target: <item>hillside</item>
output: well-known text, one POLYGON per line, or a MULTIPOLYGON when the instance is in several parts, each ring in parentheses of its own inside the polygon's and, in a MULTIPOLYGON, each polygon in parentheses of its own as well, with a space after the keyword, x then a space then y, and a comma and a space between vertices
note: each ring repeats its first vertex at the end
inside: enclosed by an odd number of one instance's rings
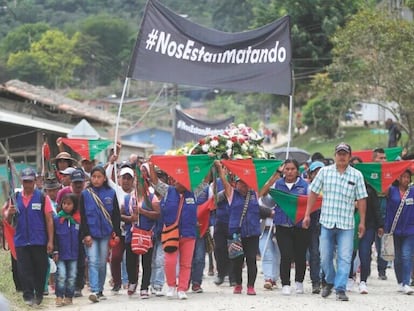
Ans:
MULTIPOLYGON (((343 141, 351 145, 353 150, 373 149, 377 147, 381 147, 385 148, 387 145, 387 132, 381 128, 369 128, 348 126, 350 127, 343 127, 343 136, 339 138, 330 140, 324 140, 316 135, 314 131, 310 129, 304 134, 293 138, 291 145, 297 147, 301 148, 307 151, 311 154, 315 152, 320 152, 325 156, 330 158, 333 154, 335 145, 343 141)), ((403 136, 402 140, 406 141, 405 137, 403 136)))

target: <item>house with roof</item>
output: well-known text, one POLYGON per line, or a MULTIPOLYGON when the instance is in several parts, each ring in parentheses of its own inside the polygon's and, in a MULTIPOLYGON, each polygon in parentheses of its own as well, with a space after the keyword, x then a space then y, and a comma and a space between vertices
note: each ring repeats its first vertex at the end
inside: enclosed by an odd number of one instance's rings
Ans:
MULTIPOLYGON (((101 138, 113 139, 117 116, 112 113, 91 107, 84 103, 69 98, 55 91, 39 86, 32 85, 18 80, 12 80, 0 85, 0 140, 6 147, 16 163, 25 163, 39 169, 41 162, 41 148, 46 138, 50 146, 52 156, 59 152, 55 142, 58 137, 66 137, 73 129, 77 125, 84 120, 94 128, 101 138)), ((136 153, 144 156, 151 153, 154 147, 149 144, 141 144, 133 143, 129 148, 136 153)), ((120 117, 120 130, 131 127, 130 121, 120 117)), ((0 164, 5 164, 5 155, 0 152, 0 164)), ((126 149, 128 142, 122 142, 126 149)))

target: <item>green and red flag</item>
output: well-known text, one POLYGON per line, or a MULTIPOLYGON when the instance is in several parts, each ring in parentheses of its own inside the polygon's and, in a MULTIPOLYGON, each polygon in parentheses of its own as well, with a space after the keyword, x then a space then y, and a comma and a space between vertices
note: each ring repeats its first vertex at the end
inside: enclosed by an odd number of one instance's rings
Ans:
POLYGON ((93 160, 95 159, 95 155, 108 148, 113 142, 109 140, 98 140, 78 139, 62 138, 62 142, 68 146, 75 152, 79 154, 83 159, 93 160))
POLYGON ((10 250, 11 253, 14 259, 17 259, 14 241, 15 229, 12 225, 9 224, 5 218, 3 218, 3 233, 4 237, 3 244, 3 249, 6 250, 10 250), (7 242, 8 247, 7 249, 6 244, 7 242))
POLYGON ((400 176, 405 170, 410 168, 413 162, 411 161, 398 161, 394 162, 385 162, 363 163, 358 163, 353 166, 360 171, 366 180, 377 192, 381 193, 385 193, 394 181, 400 177, 400 176))
MULTIPOLYGON (((399 156, 401 156, 402 151, 403 147, 393 147, 391 148, 384 148, 384 150, 386 157, 387 161, 393 161, 397 160, 399 156)), ((356 156, 360 158, 363 162, 372 162, 373 160, 373 150, 360 150, 358 151, 352 151, 352 156, 356 156)))
MULTIPOLYGON (((278 206, 282 209, 284 213, 288 216, 291 221, 295 223, 295 224, 299 222, 304 218, 306 210, 308 195, 295 195, 288 193, 275 189, 270 189, 269 193, 278 206)), ((311 213, 317 210, 321 207, 322 203, 322 196, 318 196, 316 201, 314 205, 311 210, 311 213)))
POLYGON ((231 172, 236 175, 248 185, 248 186, 256 191, 258 191, 262 188, 272 175, 280 166, 283 162, 282 160, 270 159, 253 159, 249 159, 229 160, 221 160, 222 164, 231 172))
POLYGON ((207 155, 152 155, 150 159, 152 163, 156 165, 181 184, 188 190, 192 191, 200 185, 209 172, 213 164, 215 159, 207 155))
POLYGON ((215 209, 215 206, 214 197, 211 197, 205 202, 199 205, 198 204, 197 213, 197 220, 199 225, 200 237, 203 237, 207 231, 210 221, 210 212, 215 209))

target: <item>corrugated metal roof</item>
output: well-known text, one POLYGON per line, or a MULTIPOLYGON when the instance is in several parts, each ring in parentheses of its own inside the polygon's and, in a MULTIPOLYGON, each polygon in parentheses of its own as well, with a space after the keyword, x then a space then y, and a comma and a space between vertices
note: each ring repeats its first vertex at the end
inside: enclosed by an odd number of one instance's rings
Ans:
MULTIPOLYGON (((75 100, 66 97, 52 90, 39 86, 35 86, 28 83, 17 80, 11 80, 0 86, 0 90, 2 89, 6 91, 31 100, 36 101, 45 105, 52 106, 59 110, 65 111, 67 113, 106 123, 112 125, 114 125, 116 121, 116 115, 94 108, 75 100)), ((128 120, 121 118, 120 121, 121 124, 130 124, 128 120)))
POLYGON ((0 122, 8 123, 25 126, 42 129, 66 135, 70 132, 74 125, 69 125, 64 123, 56 122, 52 121, 48 119, 38 118, 25 114, 15 113, 17 112, 12 112, 0 109, 0 122))

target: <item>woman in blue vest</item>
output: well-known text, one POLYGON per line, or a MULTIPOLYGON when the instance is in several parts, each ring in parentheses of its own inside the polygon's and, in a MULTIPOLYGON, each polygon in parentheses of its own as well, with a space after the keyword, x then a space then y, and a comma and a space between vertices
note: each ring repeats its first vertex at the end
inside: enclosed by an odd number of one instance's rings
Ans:
POLYGON ((221 163, 217 160, 215 164, 224 188, 224 193, 227 199, 229 206, 229 224, 228 232, 230 240, 236 234, 240 234, 244 255, 232 259, 233 267, 233 273, 235 284, 233 291, 234 294, 242 294, 242 271, 244 260, 246 258, 248 280, 247 281, 247 295, 257 295, 254 287, 257 275, 257 266, 256 257, 259 246, 259 237, 261 233, 260 226, 260 221, 261 217, 271 217, 273 212, 269 209, 263 209, 259 206, 258 199, 258 195, 254 190, 250 189, 244 181, 237 177, 235 179, 236 183, 234 187, 228 181, 221 163))
POLYGON ((168 226, 173 224, 176 220, 180 206, 181 204, 181 214, 179 218, 179 248, 173 252, 165 252, 165 271, 168 289, 166 294, 167 298, 174 298, 177 289, 177 295, 179 299, 187 299, 186 291, 188 290, 191 272, 192 259, 195 245, 197 224, 197 196, 202 193, 204 188, 208 186, 208 183, 203 183, 192 193, 181 184, 175 181, 173 185, 169 185, 159 180, 153 164, 149 162, 151 182, 154 186, 155 191, 166 201, 162 212, 164 224, 168 226), (178 257, 179 261, 178 287, 176 281, 176 268, 178 257))
POLYGON ((390 187, 388 191, 387 200, 385 224, 385 232, 390 232, 400 204, 404 204, 395 226, 393 234, 395 254, 394 265, 394 269, 398 285, 398 291, 410 295, 414 293, 414 291, 410 286, 410 277, 413 266, 412 260, 414 253, 414 187, 410 186, 412 174, 410 170, 406 170, 401 175, 395 184, 390 187), (403 203, 402 200, 405 195, 406 197, 403 203))
POLYGON ((105 171, 101 166, 95 166, 91 172, 90 185, 82 192, 80 200, 81 224, 81 235, 85 246, 85 250, 88 261, 89 281, 91 292, 89 299, 93 302, 97 302, 101 299, 104 299, 103 292, 103 288, 106 276, 106 262, 109 249, 108 242, 112 235, 116 235, 115 240, 119 242, 119 238, 121 234, 120 227, 120 211, 115 191, 109 187, 105 171))
MULTIPOLYGON (((132 295, 136 290, 138 278, 138 261, 139 255, 132 252, 131 245, 132 234, 131 231, 131 227, 134 226, 147 231, 153 231, 155 225, 155 221, 160 215, 159 199, 147 189, 141 189, 146 186, 138 181, 137 191, 125 197, 124 203, 121 209, 121 218, 125 223, 125 229, 126 263, 129 283, 128 290, 128 295, 132 295), (137 197, 137 193, 142 193, 142 191, 146 191, 146 197, 141 196, 137 197)), ((149 294, 148 290, 151 278, 151 269, 153 248, 151 247, 146 253, 141 255, 142 273, 140 295, 141 299, 145 299, 149 298, 149 294)))

